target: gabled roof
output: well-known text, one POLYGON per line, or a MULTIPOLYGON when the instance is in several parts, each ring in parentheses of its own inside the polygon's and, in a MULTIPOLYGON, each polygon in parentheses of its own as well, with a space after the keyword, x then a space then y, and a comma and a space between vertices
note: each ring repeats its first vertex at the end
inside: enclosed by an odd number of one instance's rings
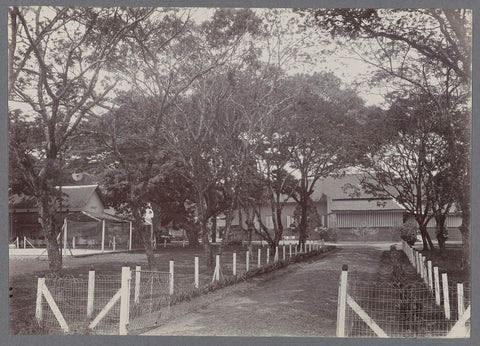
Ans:
POLYGON ((313 201, 319 201, 324 195, 329 197, 333 199, 346 198, 354 199, 359 198, 373 198, 373 196, 364 192, 360 184, 360 176, 355 175, 346 175, 342 177, 338 178, 332 177, 328 177, 323 179, 319 179, 316 183, 314 187, 314 191, 311 196, 313 201))
MULTIPOLYGON (((95 192, 97 194, 102 204, 105 206, 105 204, 102 193, 97 185, 78 185, 76 186, 62 186, 61 188, 63 196, 61 204, 61 209, 68 209, 71 211, 80 211, 85 206, 95 192)), ((23 195, 12 195, 9 199, 10 207, 14 209, 36 209, 35 199, 31 196, 23 195)))
POLYGON ((81 222, 90 222, 95 221, 100 222, 104 220, 108 222, 117 223, 128 223, 130 220, 103 212, 99 213, 88 211, 83 211, 80 213, 71 213, 66 216, 68 221, 81 222))
MULTIPOLYGON (((328 197, 331 200, 329 209, 333 211, 361 211, 392 210, 399 211, 405 209, 392 199, 379 198, 365 192, 362 188, 360 183, 361 175, 350 174, 339 177, 328 177, 318 180, 314 186, 314 190, 311 196, 312 200, 316 202, 323 200, 328 197)), ((287 202, 295 202, 291 198, 287 202)))
POLYGON ((349 211, 404 211, 404 208, 391 199, 351 199, 332 199, 331 208, 332 212, 349 211))

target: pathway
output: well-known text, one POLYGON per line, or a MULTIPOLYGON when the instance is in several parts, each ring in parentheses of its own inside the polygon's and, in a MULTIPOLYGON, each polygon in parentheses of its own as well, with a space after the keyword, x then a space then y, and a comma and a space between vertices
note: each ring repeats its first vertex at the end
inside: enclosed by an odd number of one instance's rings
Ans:
POLYGON ((345 245, 321 259, 314 262, 293 264, 286 268, 235 286, 225 297, 205 304, 192 312, 168 321, 162 326, 148 332, 144 335, 256 336, 289 336, 314 337, 335 336, 338 281, 343 264, 349 264, 349 272, 356 272, 359 278, 366 281, 373 280, 378 268, 382 251, 388 249, 390 244, 358 245, 345 245))

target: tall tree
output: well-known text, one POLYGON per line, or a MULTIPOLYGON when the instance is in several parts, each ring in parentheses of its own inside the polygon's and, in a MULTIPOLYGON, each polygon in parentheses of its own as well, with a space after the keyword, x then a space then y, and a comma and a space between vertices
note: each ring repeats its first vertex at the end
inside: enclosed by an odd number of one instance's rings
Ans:
POLYGON ((314 191, 315 183, 321 178, 334 173, 340 174, 351 162, 350 157, 352 143, 351 139, 355 137, 354 132, 356 120, 352 115, 363 107, 363 102, 351 90, 341 90, 340 85, 340 80, 331 74, 315 74, 311 76, 297 76, 294 82, 301 91, 294 100, 294 104, 283 120, 283 126, 289 139, 288 158, 290 166, 296 170, 299 176, 297 186, 291 197, 299 204, 300 214, 298 227, 299 233, 299 244, 305 244, 307 236, 308 212, 310 197, 314 191))
MULTIPOLYGON (((62 157, 66 155, 69 140, 74 136, 79 125, 87 116, 104 102, 116 83, 101 74, 107 61, 113 58, 119 41, 142 20, 149 15, 149 9, 86 8, 25 7, 12 7, 9 11, 10 15, 9 56, 9 105, 10 109, 21 103, 30 117, 23 119, 18 117, 10 118, 11 129, 19 126, 21 121, 27 121, 34 124, 42 131, 42 140, 34 151, 24 151, 25 145, 13 146, 13 152, 26 182, 36 201, 38 209, 40 225, 47 240, 47 249, 50 270, 57 271, 62 268, 62 259, 57 240, 59 230, 55 223, 55 218, 57 203, 61 198, 60 189, 55 188, 59 180, 62 157)), ((19 132, 11 131, 12 142, 20 143, 23 139, 15 137, 19 132)))
POLYGON ((377 85, 380 81, 394 96, 404 98, 413 91, 429 96, 429 102, 436 112, 437 120, 445 125, 442 135, 446 140, 451 165, 456 171, 450 182, 455 187, 456 197, 462 211, 462 222, 461 229, 465 258, 469 259, 470 239, 470 218, 471 158, 470 154, 471 100, 472 11, 467 9, 414 9, 410 10, 366 9, 329 9, 327 10, 310 10, 314 24, 328 31, 336 38, 346 40, 354 50, 355 56, 374 67, 374 75, 369 79, 377 85), (396 83, 391 83, 393 77, 396 83))
POLYGON ((409 99, 396 102, 390 110, 385 120, 386 124, 392 128, 395 134, 388 141, 367 154, 364 164, 364 171, 367 175, 361 181, 366 190, 378 196, 387 196, 393 198, 403 206, 415 219, 419 226, 425 250, 433 249, 433 244, 427 231, 428 222, 451 202, 445 194, 443 201, 439 200, 440 189, 444 183, 442 176, 446 171, 444 165, 438 159, 440 150, 445 147, 445 141, 436 131, 437 124, 434 113, 422 97, 412 95, 409 99))

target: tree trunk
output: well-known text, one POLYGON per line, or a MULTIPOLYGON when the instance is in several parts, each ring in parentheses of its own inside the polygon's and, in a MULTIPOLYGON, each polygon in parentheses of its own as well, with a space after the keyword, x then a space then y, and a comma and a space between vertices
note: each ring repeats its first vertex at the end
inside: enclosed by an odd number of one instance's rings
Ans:
POLYGON ((49 270, 52 272, 59 272, 62 268, 62 254, 57 237, 60 232, 60 227, 56 228, 56 222, 55 218, 56 212, 55 208, 56 206, 56 200, 47 186, 44 185, 42 189, 41 195, 37 204, 38 205, 39 221, 41 227, 44 235, 47 241, 47 253, 49 261, 49 270))
POLYGON ((212 219, 212 224, 211 233, 212 243, 216 243, 216 237, 217 227, 216 216, 212 216, 211 221, 212 219))
POLYGON ((306 233, 308 222, 307 223, 308 203, 308 199, 304 198, 302 198, 300 202, 301 202, 300 207, 301 205, 301 214, 299 228, 299 245, 302 245, 306 243, 306 238, 307 234, 306 233))
POLYGON ((204 249, 204 254, 207 265, 208 268, 212 268, 214 263, 214 258, 212 248, 209 240, 208 227, 207 228, 204 222, 202 226, 201 224, 202 241, 203 251, 204 249))
POLYGON ((153 235, 150 226, 146 227, 143 224, 141 219, 135 218, 135 229, 140 231, 142 235, 142 239, 144 246, 147 259, 147 262, 149 270, 154 270, 156 267, 156 263, 154 251, 152 241, 153 243, 153 235))
POLYGON ((207 226, 207 218, 206 214, 207 208, 205 199, 204 194, 198 187, 197 189, 197 214, 198 222, 200 226, 200 231, 202 239, 202 246, 204 250, 204 254, 206 263, 208 268, 212 268, 214 262, 213 257, 213 253, 209 238, 210 234, 209 235, 209 230, 207 226))
POLYGON ((461 206, 462 208, 462 223, 459 228, 462 237, 463 253, 463 258, 462 265, 470 265, 470 220, 471 216, 469 202, 465 206, 462 202, 461 206))
POLYGON ((427 229, 426 225, 422 225, 424 224, 420 225, 419 224, 419 228, 421 233, 423 244, 423 250, 433 250, 434 248, 432 241, 428 232, 427 229))
POLYGON ((199 247, 200 245, 197 225, 196 225, 189 223, 185 223, 182 225, 186 233, 189 247, 199 247))
POLYGON ((446 216, 445 214, 439 214, 435 216, 436 224, 436 235, 440 250, 444 250, 445 248, 445 243, 447 239, 446 232, 445 222, 446 216))
POLYGON ((44 214, 40 218, 40 223, 44 234, 47 240, 47 253, 49 261, 49 270, 52 272, 59 272, 62 268, 62 254, 57 237, 61 230, 61 226, 56 229, 55 221, 55 217, 49 212, 41 212, 39 209, 40 214, 44 214))

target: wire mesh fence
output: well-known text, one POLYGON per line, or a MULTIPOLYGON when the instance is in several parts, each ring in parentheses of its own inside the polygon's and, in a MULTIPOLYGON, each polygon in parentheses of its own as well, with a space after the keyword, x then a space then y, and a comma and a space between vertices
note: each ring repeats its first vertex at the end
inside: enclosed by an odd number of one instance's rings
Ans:
MULTIPOLYGON (((169 272, 143 270, 139 267, 122 269, 122 274, 110 275, 99 275, 92 271, 85 275, 75 277, 68 275, 49 275, 39 281, 39 292, 37 296, 36 317, 42 327, 50 334, 113 334, 136 333, 159 325, 163 317, 168 316, 171 306, 192 297, 235 282, 247 271, 247 252, 235 254, 225 253, 220 256, 217 269, 209 267, 204 263, 196 267, 199 272, 195 273, 194 263, 179 263, 176 268, 171 260, 169 272), (216 285, 217 280, 221 286, 216 285)), ((249 262, 249 269, 257 269, 258 254, 254 253, 249 262)), ((260 266, 268 264, 266 251, 263 251, 260 266)), ((273 264, 275 260, 271 255, 268 263, 273 264)), ((279 262, 284 256, 279 255, 279 262)))
POLYGON ((121 284, 120 275, 97 275, 95 279, 92 308, 89 314, 88 309, 88 276, 79 277, 49 275, 45 277, 45 286, 55 303, 53 307, 47 299, 42 299, 42 317, 41 324, 45 329, 54 334, 58 334, 66 332, 64 331, 54 311, 60 312, 68 327, 69 333, 88 334, 116 334, 118 329, 119 311, 119 304, 117 300, 112 300, 119 290, 121 284), (100 314, 103 316, 92 328, 91 324, 100 314), (111 307, 107 310, 104 309, 110 302, 111 307))
POLYGON ((128 330, 132 332, 157 326, 164 311, 169 305, 171 297, 169 284, 170 282, 170 275, 168 272, 148 271, 142 270, 140 271, 134 270, 133 273, 130 286, 130 297, 129 320, 128 330))
POLYGON ((347 337, 373 337, 378 336, 371 326, 372 321, 389 337, 446 337, 461 314, 470 303, 470 287, 466 283, 463 288, 464 299, 460 307, 458 303, 458 296, 457 285, 449 285, 449 300, 450 318, 446 317, 445 300, 442 294, 440 305, 436 303, 435 293, 421 282, 398 285, 391 283, 383 283, 367 286, 359 283, 355 275, 349 275, 347 292, 354 301, 368 316, 371 320, 362 317, 351 305, 347 304, 345 327, 347 337))

